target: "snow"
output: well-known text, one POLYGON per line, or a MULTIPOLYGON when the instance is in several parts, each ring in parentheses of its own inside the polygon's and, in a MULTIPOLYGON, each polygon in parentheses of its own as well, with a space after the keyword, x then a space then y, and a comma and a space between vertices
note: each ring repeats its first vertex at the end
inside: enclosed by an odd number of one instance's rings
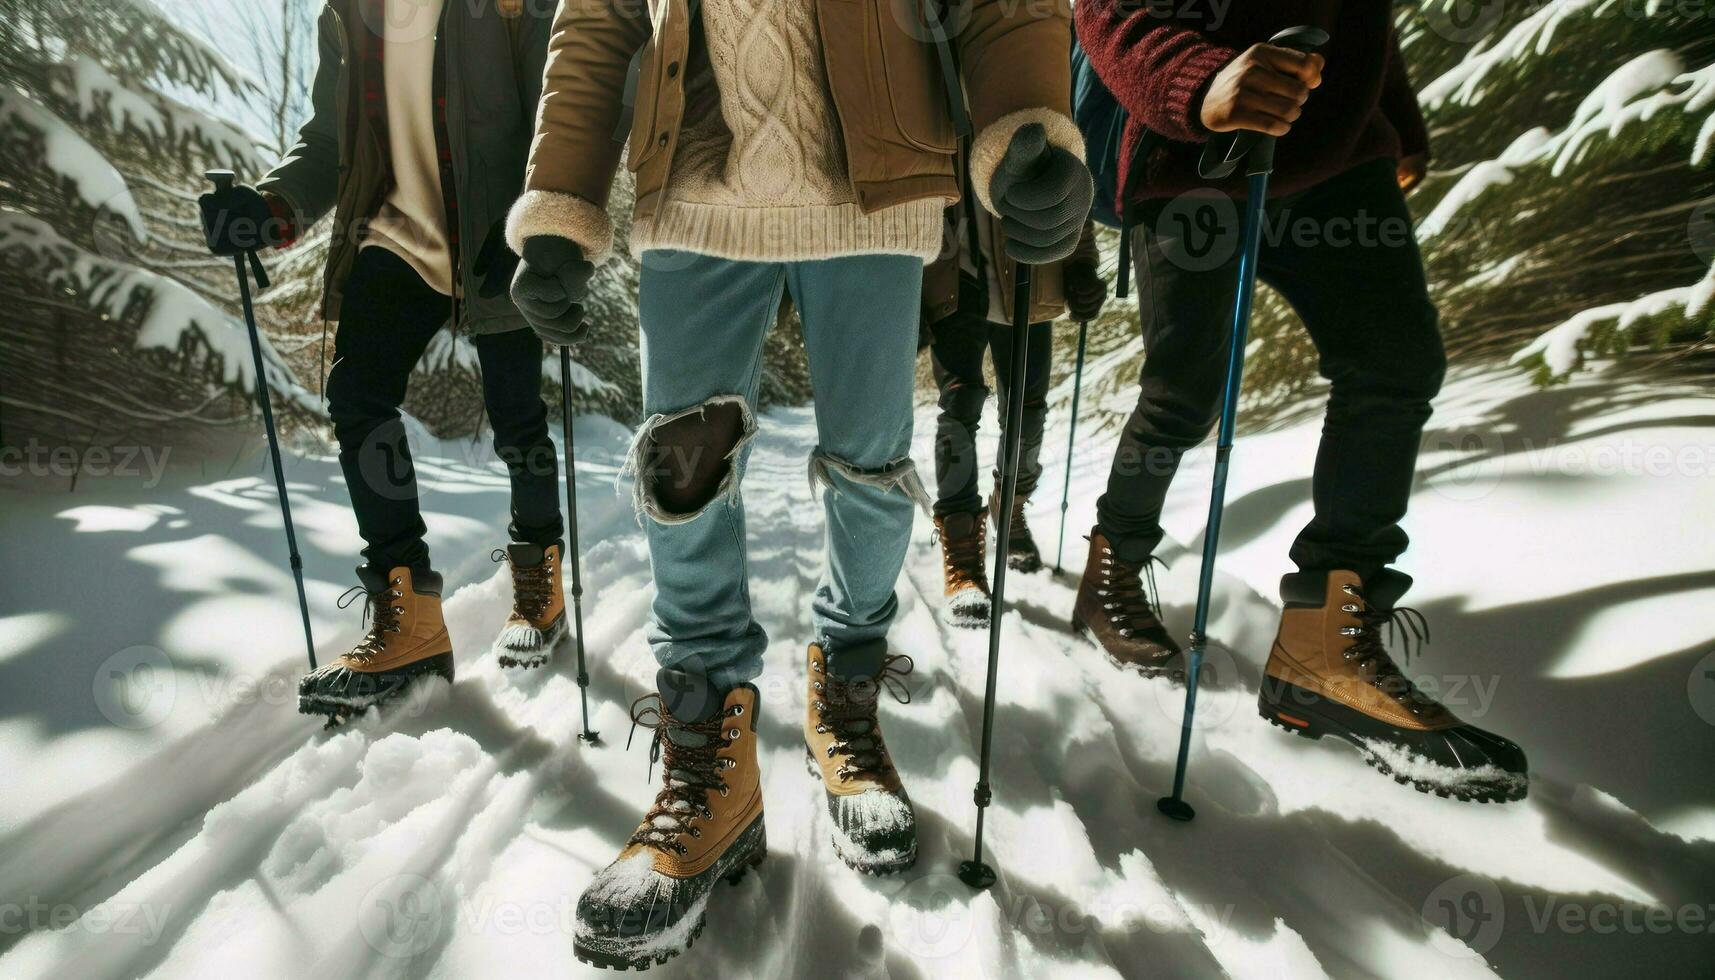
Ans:
MULTIPOLYGON (((52 226, 32 216, 0 208, 0 252, 16 263, 28 261, 51 283, 69 291, 86 293, 93 309, 109 317, 121 316, 141 290, 150 303, 137 332, 135 347, 177 350, 186 332, 193 332, 213 354, 221 356, 224 382, 249 389, 254 385, 253 356, 246 324, 217 307, 179 281, 118 259, 92 253, 63 238, 52 226)), ((264 366, 270 388, 311 414, 322 414, 320 400, 301 387, 266 338, 262 338, 264 366)))
POLYGON ((1564 378, 1584 362, 1586 343, 1592 331, 1605 324, 1612 324, 1620 333, 1625 333, 1642 320, 1671 313, 1690 319, 1701 314, 1715 298, 1715 266, 1697 284, 1660 290, 1629 301, 1607 304, 1581 311, 1545 332, 1512 356, 1512 364, 1529 364, 1539 358, 1553 378, 1564 378))
MULTIPOLYGON (((1256 717, 1255 688, 1279 611, 1273 596, 1290 540, 1308 516, 1309 472, 1320 421, 1313 413, 1239 438, 1211 627, 1215 673, 1201 695, 1188 791, 1197 822, 1168 823, 1152 805, 1170 784, 1182 688, 1120 673, 1065 629, 1075 578, 1013 575, 997 706, 987 852, 1002 878, 992 891, 972 894, 952 872, 969 850, 987 638, 938 625, 940 569, 925 523, 913 537, 893 642, 916 661, 911 704, 882 703, 888 742, 918 813, 920 862, 897 878, 861 878, 834 856, 824 795, 802 764, 803 656, 824 531, 801 471, 817 437, 808 409, 764 414, 746 480, 754 605, 770 633, 758 712, 770 857, 737 887, 718 886, 695 950, 653 976, 1443 976, 1696 975, 1708 967, 1708 925, 1598 930, 1561 917, 1707 913, 1715 881, 1715 714, 1708 596, 1715 587, 1715 545, 1703 530, 1715 512, 1715 416, 1701 387, 1591 372, 1548 391, 1502 366, 1456 371, 1437 407, 1414 491, 1407 567, 1436 641, 1413 665, 1472 721, 1519 739, 1534 762, 1528 800, 1484 807, 1425 796, 1369 770, 1353 747, 1288 737, 1256 717)), ((592 718, 604 744, 581 744, 570 651, 528 675, 503 674, 486 653, 509 608, 507 570, 488 561, 507 520, 507 478, 482 444, 414 437, 431 543, 447 582, 459 681, 429 685, 396 711, 326 734, 294 712, 302 642, 265 454, 173 467, 146 489, 124 478, 0 486, 9 547, 0 551, 0 755, 12 762, 0 808, 0 897, 1 905, 0 973, 8 977, 596 976, 571 957, 572 910, 585 883, 612 859, 653 796, 643 745, 624 751, 628 703, 650 688, 648 555, 626 499, 613 487, 630 435, 615 422, 584 417, 577 432, 592 718)), ((334 459, 308 449, 287 460, 320 655, 327 659, 360 633, 355 610, 336 611, 358 545, 334 459)), ((1188 629, 1211 452, 1191 453, 1167 514, 1166 618, 1177 633, 1188 629)), ((1113 440, 1089 421, 1123 407, 1124 395, 1090 400, 1075 462, 1067 566, 1078 568, 1113 440)), ((1060 500, 1045 492, 1029 508, 1039 538, 1051 550, 1060 500)), ((1059 401, 1043 455, 1058 475, 1067 431, 1059 401)), ((919 413, 916 457, 931 459, 932 409, 919 413)))
POLYGON ((137 204, 124 179, 105 157, 59 117, 15 88, 0 86, 0 126, 19 126, 37 133, 43 141, 45 166, 72 184, 79 198, 89 207, 114 214, 126 223, 138 241, 146 241, 149 237, 137 204))
POLYGON ((258 149, 260 140, 231 123, 155 93, 141 93, 124 85, 93 58, 81 55, 71 58, 64 67, 69 98, 78 105, 80 117, 87 121, 99 121, 118 131, 131 131, 156 140, 180 140, 196 145, 205 155, 241 172, 258 172, 266 169, 266 162, 258 149))

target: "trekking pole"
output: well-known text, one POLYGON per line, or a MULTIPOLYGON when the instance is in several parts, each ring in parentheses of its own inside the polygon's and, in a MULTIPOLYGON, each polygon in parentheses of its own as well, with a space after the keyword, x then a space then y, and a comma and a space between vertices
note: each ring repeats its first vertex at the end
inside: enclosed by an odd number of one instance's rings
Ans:
MULTIPOLYGON (((287 488, 264 368, 260 336, 255 317, 246 266, 247 261, 259 290, 268 289, 269 280, 254 249, 233 256, 243 312, 251 345, 257 400, 263 417, 288 547, 290 566, 294 577, 306 643, 306 650, 311 671, 317 668, 313 636, 304 582, 302 561, 296 541, 287 488)), ((219 193, 229 190, 235 182, 236 174, 228 170, 211 170, 204 173, 219 193)))
POLYGON ((587 696, 589 677, 586 667, 584 633, 581 604, 583 594, 575 480, 571 363, 569 347, 562 345, 560 349, 567 510, 566 521, 572 580, 571 589, 575 634, 577 681, 580 693, 582 729, 577 738, 593 745, 600 744, 599 733, 590 729, 587 696))
MULTIPOLYGON (((979 889, 990 887, 997 880, 994 869, 982 860, 985 811, 992 798, 989 780, 994 715, 1007 566, 1012 520, 999 521, 997 550, 995 554, 989 632, 988 664, 981 735, 979 777, 973 794, 977 809, 973 859, 960 863, 959 876, 967 885, 979 889)), ((1012 515, 1020 463, 1031 293, 1032 266, 1015 261, 1014 310, 1010 384, 1007 391, 1002 466, 1000 515, 1012 515)))
POLYGON ((1060 520, 1059 538, 1053 574, 1058 575, 1062 572, 1062 564, 1067 513, 1069 505, 1069 491, 1075 440, 1075 433, 1081 390, 1081 379, 1085 356, 1087 334, 1089 323, 1087 319, 1080 321, 1075 367, 1074 390, 1070 412, 1068 442, 1060 520))
MULTIPOLYGON (((1233 445, 1237 406, 1253 299, 1269 175, 1273 168, 1275 137, 1244 130, 1220 145, 1209 143, 1198 168, 1205 179, 1220 179, 1232 173, 1240 162, 1245 162, 1248 185, 1240 244, 1239 271, 1213 477, 1186 678, 1186 692, 1172 793, 1156 802, 1161 813, 1181 823, 1193 819, 1196 811, 1182 799, 1200 670, 1208 639, 1206 633, 1231 449, 1233 445)), ((1268 43, 1309 53, 1327 43, 1328 34, 1316 28, 1292 27, 1275 35, 1268 43)))

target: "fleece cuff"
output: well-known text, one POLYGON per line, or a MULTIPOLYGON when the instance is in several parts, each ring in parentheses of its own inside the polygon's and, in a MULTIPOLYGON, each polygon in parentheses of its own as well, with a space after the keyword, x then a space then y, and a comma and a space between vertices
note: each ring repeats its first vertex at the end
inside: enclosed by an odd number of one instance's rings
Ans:
POLYGON ((570 194, 540 190, 529 190, 519 197, 508 214, 505 239, 515 254, 523 254, 525 240, 534 236, 551 235, 568 239, 579 244, 590 262, 598 265, 611 254, 613 233, 611 222, 605 210, 586 200, 570 194))
POLYGON ((990 183, 1008 148, 1015 133, 1024 126, 1035 123, 1043 125, 1049 145, 1067 150, 1081 160, 1086 157, 1082 133, 1070 117, 1054 109, 1042 107, 1013 111, 986 126, 972 142, 970 157, 970 177, 973 190, 984 209, 997 214, 990 196, 990 183))

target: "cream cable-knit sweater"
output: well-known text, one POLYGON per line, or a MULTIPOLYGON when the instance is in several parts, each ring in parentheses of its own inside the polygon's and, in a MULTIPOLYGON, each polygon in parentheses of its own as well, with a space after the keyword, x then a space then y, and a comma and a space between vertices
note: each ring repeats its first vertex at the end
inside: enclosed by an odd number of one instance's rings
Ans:
POLYGON ((845 151, 824 69, 814 3, 803 0, 703 0, 701 5, 705 52, 693 52, 688 66, 684 118, 663 201, 654 219, 633 228, 632 250, 677 249, 734 260, 799 261, 862 254, 911 254, 929 262, 939 253, 944 201, 932 199, 904 203, 866 216, 857 205, 845 163, 845 151))

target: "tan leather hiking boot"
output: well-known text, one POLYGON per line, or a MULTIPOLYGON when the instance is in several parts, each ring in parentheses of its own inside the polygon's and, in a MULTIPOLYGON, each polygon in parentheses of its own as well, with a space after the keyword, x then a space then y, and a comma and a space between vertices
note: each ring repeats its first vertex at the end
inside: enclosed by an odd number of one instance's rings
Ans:
POLYGON ((804 732, 809 767, 825 789, 835 851, 848 866, 863 873, 880 876, 911 868, 917 857, 915 814, 882 738, 877 711, 880 690, 884 687, 903 704, 910 700, 901 680, 913 670, 910 657, 889 654, 883 639, 834 650, 831 665, 820 644, 810 644, 807 655, 809 690, 804 732))
POLYGON ((736 884, 748 868, 759 865, 767 855, 756 741, 757 689, 747 684, 722 692, 703 676, 665 667, 657 673, 657 692, 632 703, 633 723, 654 729, 649 759, 659 759, 663 771, 661 791, 614 862, 596 876, 579 899, 573 947, 578 959, 601 967, 646 969, 687 949, 701 931, 711 890, 722 879, 736 884))
POLYGON ((1314 738, 1332 734, 1361 748, 1368 764, 1422 791, 1482 802, 1523 799, 1528 789, 1528 763, 1517 744, 1467 723, 1418 688, 1399 669, 1387 652, 1382 629, 1406 628, 1421 641, 1427 639, 1426 625, 1417 611, 1394 605, 1411 579, 1390 569, 1374 577, 1370 589, 1350 570, 1288 575, 1281 586, 1285 605, 1279 630, 1266 665, 1258 707, 1263 717, 1292 732, 1314 738))
POLYGON ((990 590, 985 568, 986 556, 985 526, 979 513, 957 513, 935 517, 935 524, 942 551, 945 604, 943 615, 950 625, 962 628, 979 628, 987 625, 990 615, 990 590))
MULTIPOLYGON (((1029 574, 1038 571, 1043 567, 1040 551, 1026 520, 1025 511, 1029 498, 1029 493, 1016 493, 1014 499, 1007 561, 1009 569, 1029 574)), ((1000 527, 1001 487, 997 478, 990 497, 988 507, 989 518, 998 533, 1000 527)))
POLYGON ((299 713, 327 715, 331 724, 397 697, 417 677, 436 675, 452 681, 454 673, 451 641, 442 616, 441 601, 442 579, 437 573, 400 566, 386 572, 366 566, 357 569, 361 584, 346 593, 340 607, 359 594, 366 598, 365 616, 370 627, 366 635, 351 651, 300 679, 299 713))
POLYGON ((1181 649, 1166 630, 1158 615, 1152 565, 1158 558, 1140 563, 1120 561, 1098 526, 1089 533, 1090 548, 1074 607, 1071 629, 1094 640, 1116 667, 1148 676, 1176 676, 1184 670, 1180 661, 1181 649))
POLYGON ((512 572, 514 600, 512 612, 494 642, 493 649, 501 667, 535 668, 547 662, 553 649, 567 635, 567 616, 560 569, 562 545, 558 543, 545 546, 512 542, 505 550, 495 549, 494 561, 508 561, 512 572))

